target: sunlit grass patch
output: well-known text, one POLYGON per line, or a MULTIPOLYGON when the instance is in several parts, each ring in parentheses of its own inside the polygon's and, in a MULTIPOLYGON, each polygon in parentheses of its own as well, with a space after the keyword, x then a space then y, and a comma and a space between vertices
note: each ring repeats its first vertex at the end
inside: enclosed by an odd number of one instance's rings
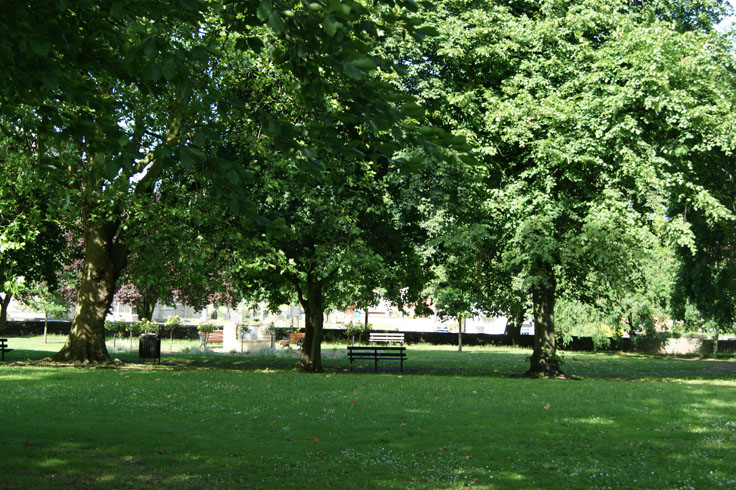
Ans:
MULTIPOLYGON (((400 375, 396 366, 376 375, 369 370, 349 373, 344 345, 325 345, 323 360, 326 371, 320 374, 298 373, 299 352, 276 349, 241 355, 189 351, 163 355, 164 365, 138 364, 136 352, 130 352, 123 366, 111 369, 71 369, 39 364, 0 365, 0 417, 4 430, 0 445, 0 470, 4 486, 26 488, 295 488, 465 488, 734 488, 736 481, 731 463, 736 455, 736 379, 731 371, 701 372, 713 364, 701 361, 596 353, 565 353, 565 369, 580 376, 577 380, 534 380, 517 376, 526 369, 529 350, 506 348, 466 348, 462 354, 448 347, 409 346, 408 372, 400 375)), ((27 339, 27 352, 48 352, 27 339)))

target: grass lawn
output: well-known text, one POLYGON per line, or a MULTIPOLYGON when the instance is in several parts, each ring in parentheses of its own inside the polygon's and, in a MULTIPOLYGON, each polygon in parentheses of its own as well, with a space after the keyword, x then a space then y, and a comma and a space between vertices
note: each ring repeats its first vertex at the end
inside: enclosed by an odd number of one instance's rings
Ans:
POLYGON ((0 488, 417 488, 736 488, 736 373, 733 359, 716 362, 595 353, 565 353, 565 370, 580 377, 576 380, 533 380, 512 376, 526 370, 528 349, 470 348, 461 353, 443 347, 409 346, 405 373, 401 376, 393 362, 385 362, 386 371, 375 375, 366 363, 360 371, 349 374, 343 346, 325 346, 325 373, 308 375, 296 372, 296 355, 230 356, 192 353, 195 343, 177 343, 178 352, 164 356, 164 366, 136 365, 137 353, 115 353, 125 364, 119 368, 80 369, 51 367, 38 362, 12 363, 21 358, 40 359, 61 348, 61 337, 43 345, 39 338, 10 339, 9 363, 0 366, 0 488))

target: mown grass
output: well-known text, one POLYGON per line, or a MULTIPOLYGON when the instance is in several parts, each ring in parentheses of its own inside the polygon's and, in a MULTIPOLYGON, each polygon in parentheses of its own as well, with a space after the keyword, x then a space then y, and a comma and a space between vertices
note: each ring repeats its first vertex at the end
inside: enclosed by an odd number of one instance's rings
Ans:
MULTIPOLYGON (((166 354, 162 367, 127 363, 119 368, 57 368, 34 362, 0 366, 0 488, 15 488, 421 488, 736 488, 736 376, 729 363, 601 354, 567 353, 565 368, 581 380, 534 380, 515 376, 526 368, 527 349, 471 348, 460 354, 449 348, 410 346, 406 372, 401 376, 393 363, 386 363, 387 372, 374 374, 368 366, 349 374, 341 345, 325 348, 325 373, 309 375, 296 372, 297 357, 166 354)), ((45 357, 37 339, 12 339, 16 359, 30 351, 34 359, 45 357)), ((136 354, 117 353, 122 358, 138 359, 136 354)))

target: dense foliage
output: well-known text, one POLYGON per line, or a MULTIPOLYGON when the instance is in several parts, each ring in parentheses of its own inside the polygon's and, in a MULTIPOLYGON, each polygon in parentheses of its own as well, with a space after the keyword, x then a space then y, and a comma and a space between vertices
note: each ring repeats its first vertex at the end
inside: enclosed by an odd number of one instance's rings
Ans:
POLYGON ((320 371, 321 329, 326 308, 370 305, 382 297, 402 306, 410 302, 461 320, 474 312, 508 315, 516 332, 528 312, 535 318, 536 343, 529 374, 560 375, 555 339, 574 330, 575 324, 555 330, 555 308, 597 317, 611 332, 649 330, 687 316, 726 330, 736 321, 733 263, 735 87, 733 44, 713 27, 730 9, 720 0, 628 2, 542 0, 538 2, 447 0, 436 3, 331 1, 178 0, 176 8, 163 1, 48 1, 10 4, 0 22, 0 126, 8 142, 2 159, 0 254, 4 299, 24 279, 53 283, 59 227, 77 230, 85 258, 78 269, 77 311, 69 341, 55 359, 66 361, 109 361, 104 342, 104 320, 114 295, 125 296, 149 318, 154 302, 180 300, 198 306, 209 300, 265 299, 272 304, 299 301, 308 315, 302 368, 320 371))

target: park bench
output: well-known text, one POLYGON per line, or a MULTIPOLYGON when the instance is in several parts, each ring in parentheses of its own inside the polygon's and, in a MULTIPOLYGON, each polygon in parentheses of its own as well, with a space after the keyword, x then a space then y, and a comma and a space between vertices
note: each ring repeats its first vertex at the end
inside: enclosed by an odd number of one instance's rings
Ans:
POLYGON ((199 332, 199 336, 202 343, 206 340, 207 344, 214 343, 223 343, 223 330, 221 329, 209 333, 205 333, 199 332))
POLYGON ((370 333, 369 343, 395 343, 404 344, 404 333, 370 333))
POLYGON ((6 352, 10 352, 14 350, 7 347, 7 339, 1 337, 0 342, 0 352, 1 360, 4 361, 4 356, 6 352))
POLYGON ((348 355, 350 362, 350 370, 352 371, 354 360, 364 360, 366 359, 374 361, 374 371, 377 372, 378 360, 400 360, 400 371, 403 372, 403 362, 407 359, 406 352, 406 347, 402 346, 348 346, 348 355))
POLYGON ((290 334, 288 338, 280 340, 280 344, 284 346, 288 346, 291 344, 295 344, 299 347, 301 347, 305 338, 305 333, 302 332, 298 333, 294 333, 290 334))

